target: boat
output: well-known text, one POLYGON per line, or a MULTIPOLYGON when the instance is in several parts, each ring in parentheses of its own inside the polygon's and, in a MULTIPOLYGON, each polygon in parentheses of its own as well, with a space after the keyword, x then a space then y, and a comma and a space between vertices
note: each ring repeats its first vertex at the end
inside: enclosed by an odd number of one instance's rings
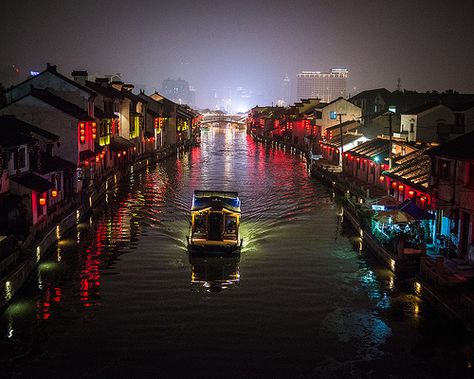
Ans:
POLYGON ((188 244, 188 248, 191 250, 216 252, 217 251, 225 252, 238 251, 242 245, 242 238, 239 242, 239 231, 241 215, 241 203, 237 192, 221 191, 213 191, 195 190, 193 196, 191 211, 191 223, 189 236, 187 236, 188 244))

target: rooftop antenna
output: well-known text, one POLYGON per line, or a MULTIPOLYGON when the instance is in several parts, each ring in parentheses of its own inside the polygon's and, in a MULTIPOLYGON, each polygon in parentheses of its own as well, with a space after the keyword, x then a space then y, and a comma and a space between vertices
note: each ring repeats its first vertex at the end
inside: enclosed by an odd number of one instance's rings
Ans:
POLYGON ((400 91, 401 93, 401 79, 402 78, 398 77, 397 84, 397 91, 400 91))

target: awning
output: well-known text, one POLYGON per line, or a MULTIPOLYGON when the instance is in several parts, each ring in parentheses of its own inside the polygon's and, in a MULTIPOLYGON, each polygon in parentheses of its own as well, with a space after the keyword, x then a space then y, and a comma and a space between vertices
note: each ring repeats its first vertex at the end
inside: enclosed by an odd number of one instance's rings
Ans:
POLYGON ((154 137, 154 133, 149 131, 145 131, 144 134, 145 137, 148 138, 152 138, 154 137))
POLYGON ((417 220, 428 220, 435 219, 435 216, 429 212, 419 207, 414 201, 410 200, 407 200, 399 206, 398 209, 402 210, 402 211, 407 213, 417 220))
POLYGON ((412 216, 405 212, 397 209, 393 209, 391 210, 378 212, 373 218, 380 223, 388 224, 391 223, 396 224, 400 224, 409 223, 415 221, 415 220, 412 216))
POLYGON ((35 191, 39 193, 44 193, 52 188, 51 182, 33 173, 28 173, 17 177, 10 177, 10 181, 17 183, 27 188, 35 191))
POLYGON ((84 150, 86 151, 81 151, 79 155, 79 160, 82 162, 86 160, 88 160, 94 158, 96 154, 91 150, 84 150))
POLYGON ((122 137, 118 136, 114 136, 111 141, 110 145, 110 150, 115 152, 119 152, 128 150, 130 148, 134 147, 134 144, 131 142, 122 137))

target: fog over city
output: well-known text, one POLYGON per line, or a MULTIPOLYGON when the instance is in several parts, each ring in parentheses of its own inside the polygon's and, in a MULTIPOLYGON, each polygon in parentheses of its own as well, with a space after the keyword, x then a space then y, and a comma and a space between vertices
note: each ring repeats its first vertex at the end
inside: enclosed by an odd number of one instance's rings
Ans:
POLYGON ((1 71, 14 65, 20 69, 19 80, 25 78, 30 71, 42 71, 48 61, 66 74, 76 69, 87 70, 90 75, 121 73, 123 80, 147 91, 161 90, 163 79, 185 79, 195 90, 195 107, 215 107, 219 99, 229 96, 238 97, 234 102, 235 110, 247 109, 257 104, 269 104, 281 98, 283 79, 287 73, 291 83, 292 96, 296 97, 296 74, 303 70, 327 71, 338 66, 349 69, 347 95, 378 87, 396 90, 399 77, 401 88, 420 91, 453 89, 460 92, 474 93, 474 78, 469 75, 473 62, 474 29, 471 24, 474 5, 471 0, 443 1, 327 1, 191 1, 187 0, 165 1, 138 0, 133 2, 114 0, 70 2, 54 0, 19 0, 2 2, 0 6, 1 27, 1 71))

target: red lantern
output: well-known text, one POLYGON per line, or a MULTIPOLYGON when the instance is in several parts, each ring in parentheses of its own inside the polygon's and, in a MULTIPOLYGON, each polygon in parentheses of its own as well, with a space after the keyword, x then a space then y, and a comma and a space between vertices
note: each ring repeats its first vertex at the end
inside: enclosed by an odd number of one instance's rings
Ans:
POLYGON ((123 155, 126 156, 126 151, 123 151, 123 155))
POLYGON ((396 182, 392 182, 392 188, 396 189, 395 188, 397 187, 397 183, 396 182))
POLYGON ((45 197, 41 197, 40 199, 39 197, 39 203, 41 206, 45 206, 46 205, 46 201, 45 197))
POLYGON ((87 167, 89 167, 89 161, 87 160, 84 161, 84 166, 87 167))
POLYGON ((404 188, 404 186, 400 184, 398 187, 399 191, 402 191, 404 188))
POLYGON ((409 190, 408 193, 409 197, 412 198, 413 198, 414 194, 414 191, 413 190, 409 190))
POLYGON ((52 189, 51 194, 52 197, 55 198, 57 197, 58 193, 59 192, 55 189, 52 189))
POLYGON ((356 160, 357 160, 358 163, 360 160, 360 158, 358 156, 356 160))
POLYGON ((379 178, 380 181, 384 181, 385 178, 382 174, 379 178))
POLYGON ((420 198, 420 201, 423 203, 427 202, 426 201, 426 196, 425 198, 424 196, 420 198))
POLYGON ((116 155, 120 158, 121 157, 121 153, 119 153, 116 155))
POLYGON ((370 166, 373 167, 374 166, 374 162, 370 162, 370 166))
POLYGON ((95 161, 98 163, 100 160, 100 156, 99 155, 95 157, 95 161))

